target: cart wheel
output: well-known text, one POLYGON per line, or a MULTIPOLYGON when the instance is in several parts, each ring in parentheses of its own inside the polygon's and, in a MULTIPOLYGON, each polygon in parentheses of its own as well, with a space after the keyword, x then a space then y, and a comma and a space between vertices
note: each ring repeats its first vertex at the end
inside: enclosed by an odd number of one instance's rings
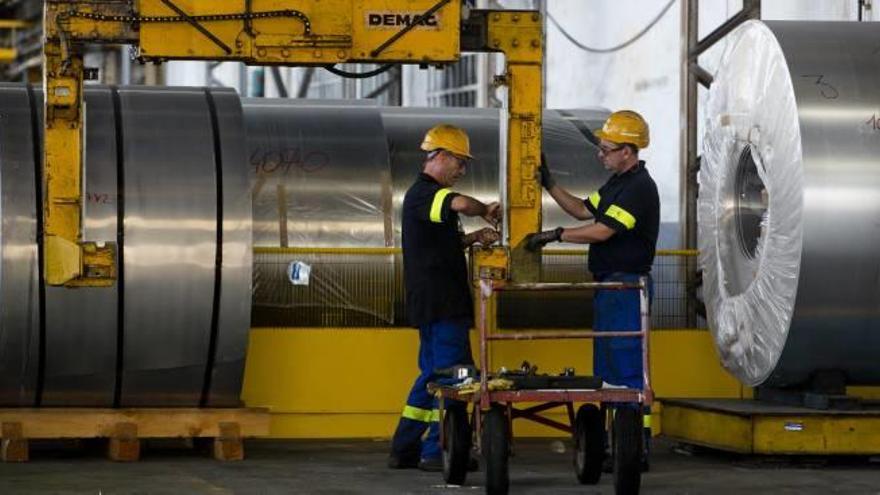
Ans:
POLYGON ((614 475, 615 494, 624 495, 638 494, 640 489, 641 469, 640 463, 642 451, 643 434, 642 416, 641 411, 631 408, 617 408, 614 415, 613 428, 614 433, 613 438, 614 475))
POLYGON ((490 410, 485 417, 482 434, 482 451, 486 464, 486 493, 490 495, 504 495, 508 493, 509 483, 508 461, 509 453, 508 420, 503 407, 495 405, 490 410))
POLYGON ((574 465, 577 478, 581 484, 597 484, 601 478, 605 447, 604 442, 605 435, 603 418, 599 408, 592 404, 584 404, 578 410, 575 422, 574 440, 575 446, 574 465))
POLYGON ((442 454, 443 462, 443 476, 446 483, 457 485, 463 484, 466 478, 472 441, 471 430, 467 415, 467 405, 454 405, 445 410, 444 423, 444 446, 442 454))

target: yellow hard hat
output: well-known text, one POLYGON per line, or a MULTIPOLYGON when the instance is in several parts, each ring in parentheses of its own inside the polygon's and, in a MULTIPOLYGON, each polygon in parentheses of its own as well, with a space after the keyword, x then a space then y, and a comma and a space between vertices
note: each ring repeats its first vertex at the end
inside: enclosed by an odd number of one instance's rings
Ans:
POLYGON ((455 126, 447 124, 440 124, 427 131, 421 145, 421 149, 429 152, 441 149, 471 159, 469 139, 465 131, 455 126))
POLYGON ((605 122, 602 128, 595 131, 594 133, 596 137, 619 144, 631 144, 640 149, 647 148, 650 142, 649 129, 648 125, 641 115, 636 112, 629 110, 623 110, 612 113, 605 122))

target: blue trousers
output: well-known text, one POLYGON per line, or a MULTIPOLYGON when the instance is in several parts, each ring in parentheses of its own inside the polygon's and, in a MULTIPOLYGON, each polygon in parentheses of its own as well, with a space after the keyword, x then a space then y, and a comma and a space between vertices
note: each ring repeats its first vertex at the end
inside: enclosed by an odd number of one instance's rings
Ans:
MULTIPOLYGON (((643 388, 642 344, 640 338, 616 337, 594 339, 594 374, 610 384, 635 388, 643 388)), ((639 290, 597 290, 594 296, 594 332, 640 330, 640 315, 639 290)), ((598 282, 616 282, 637 283, 640 275, 629 273, 616 272, 609 274, 595 276, 598 282)), ((653 280, 648 276, 649 304, 653 297, 653 280)))
POLYGON ((420 344, 418 362, 420 373, 414 382, 392 440, 391 454, 404 460, 431 459, 441 457, 439 438, 439 413, 437 401, 427 390, 427 383, 436 380, 435 369, 449 368, 455 365, 473 365, 473 361, 469 339, 470 319, 451 319, 432 322, 419 328, 420 344), (427 430, 427 436, 421 440, 427 430))

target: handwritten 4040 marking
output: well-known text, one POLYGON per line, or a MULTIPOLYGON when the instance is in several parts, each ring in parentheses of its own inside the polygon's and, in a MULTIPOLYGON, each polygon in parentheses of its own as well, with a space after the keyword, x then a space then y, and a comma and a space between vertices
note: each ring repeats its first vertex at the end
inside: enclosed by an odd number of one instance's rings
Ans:
POLYGON ((305 152, 299 147, 288 147, 290 148, 257 149, 252 152, 249 162, 256 174, 287 174, 292 170, 297 169, 307 173, 312 173, 322 169, 330 163, 329 155, 322 150, 314 150, 305 152))

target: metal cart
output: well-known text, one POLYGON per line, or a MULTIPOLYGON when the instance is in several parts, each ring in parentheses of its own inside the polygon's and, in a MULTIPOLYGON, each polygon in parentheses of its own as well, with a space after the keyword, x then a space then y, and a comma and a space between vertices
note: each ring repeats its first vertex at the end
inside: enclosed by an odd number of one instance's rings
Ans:
POLYGON ((509 485, 508 461, 512 442, 512 419, 525 418, 572 434, 575 446, 574 462, 577 479, 583 484, 596 484, 600 479, 605 452, 605 409, 612 411, 611 436, 615 491, 619 494, 638 493, 641 479, 641 459, 643 444, 642 409, 653 401, 649 368, 649 308, 647 279, 643 276, 638 283, 529 283, 515 284, 492 280, 482 279, 479 286, 480 382, 479 390, 466 392, 451 386, 438 386, 440 417, 440 433, 443 456, 444 478, 447 483, 461 484, 465 481, 471 448, 474 440, 484 459, 486 474, 486 494, 507 494, 509 485), (488 348, 491 341, 509 340, 604 338, 627 337, 640 338, 642 345, 643 377, 644 388, 546 389, 493 390, 490 386, 488 348), (537 332, 517 331, 498 332, 493 326, 497 291, 550 291, 585 290, 638 290, 640 295, 640 313, 641 329, 637 331, 541 331, 537 332), (543 411, 561 406, 568 408, 569 425, 539 415, 543 411), (513 406, 523 402, 540 404, 520 409, 513 406), (473 414, 468 416, 467 403, 473 403, 473 414), (574 414, 574 403, 585 403, 574 414))

